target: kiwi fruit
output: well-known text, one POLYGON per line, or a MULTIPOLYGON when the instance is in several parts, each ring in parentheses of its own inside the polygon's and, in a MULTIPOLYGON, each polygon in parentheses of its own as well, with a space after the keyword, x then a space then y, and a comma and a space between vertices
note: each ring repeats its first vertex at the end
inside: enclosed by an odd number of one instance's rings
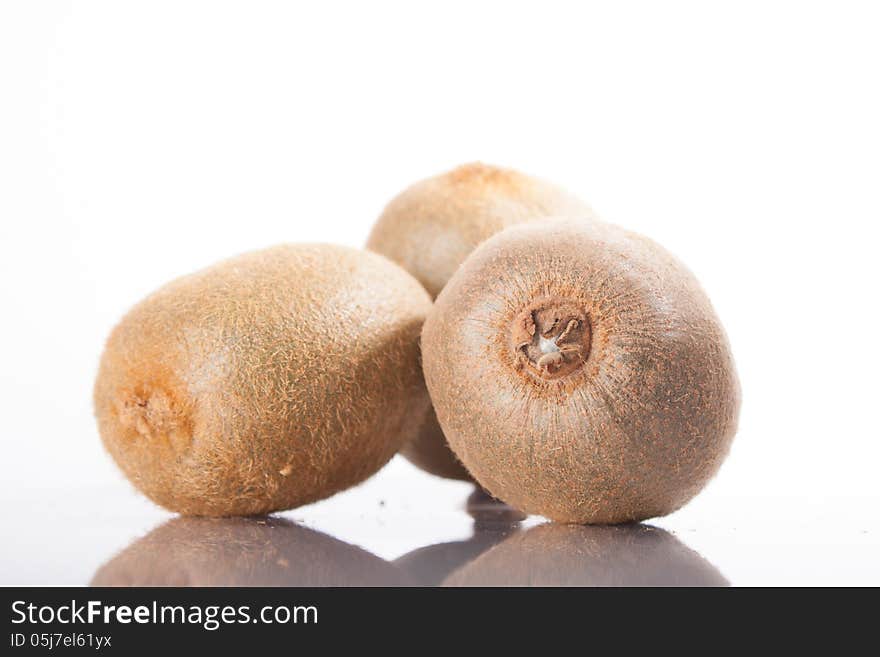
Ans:
POLYGON ((415 432, 429 404, 419 365, 419 331, 432 302, 416 279, 380 255, 339 246, 308 244, 280 246, 242 255, 171 282, 135 306, 112 331, 102 356, 94 389, 95 412, 103 444, 123 472, 142 493, 161 506, 185 515, 218 516, 263 514, 320 500, 363 480, 383 466, 415 432))
MULTIPOLYGON (((367 248, 388 257, 415 276, 433 297, 437 296, 454 272, 475 247, 492 235, 509 226, 559 215, 594 221, 593 212, 587 205, 557 186, 514 170, 478 163, 471 163, 416 183, 401 193, 389 203, 377 221, 368 239, 367 248)), ((429 411, 417 436, 403 448, 402 455, 427 472, 447 478, 470 480, 470 476, 448 448, 433 411, 429 411)))
POLYGON ((281 518, 198 518, 176 517, 139 539, 98 569, 91 582, 91 586, 317 586, 405 586, 411 583, 402 572, 391 564, 362 549, 281 518))
POLYGON ((531 586, 560 587, 564 586, 711 587, 729 586, 729 582, 715 567, 668 532, 648 525, 589 526, 545 524, 512 535, 504 541, 452 573, 444 582, 444 586, 531 586))
POLYGON ((462 265, 438 297, 422 331, 423 370, 436 414, 452 449, 481 487, 515 508, 566 523, 613 524, 669 514, 692 498, 718 470, 736 432, 741 393, 727 338, 711 304, 690 271, 656 243, 612 225, 593 225, 561 220, 511 227, 484 242, 462 265))

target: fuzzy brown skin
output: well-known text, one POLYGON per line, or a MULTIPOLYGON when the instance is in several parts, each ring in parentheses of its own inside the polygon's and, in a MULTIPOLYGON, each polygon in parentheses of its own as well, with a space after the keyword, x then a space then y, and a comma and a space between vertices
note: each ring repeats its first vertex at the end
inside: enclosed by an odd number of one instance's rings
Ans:
POLYGON ((285 245, 240 256, 169 283, 134 307, 118 324, 107 341, 94 390, 95 411, 104 445, 127 477, 153 501, 180 514, 214 516, 263 514, 317 501, 364 480, 383 466, 414 433, 429 404, 419 368, 418 332, 432 303, 424 290, 409 274, 379 255, 331 245, 285 245))
POLYGON ((605 527, 569 526, 546 524, 515 534, 450 575, 445 582, 444 586, 537 586, 552 587, 575 586, 724 587, 730 584, 717 569, 666 531, 645 525, 628 525, 605 527))
POLYGON ((476 480, 494 496, 523 511, 543 515, 559 522, 604 524, 636 521, 669 513, 693 498, 716 472, 727 453, 737 427, 741 394, 727 339, 707 297, 691 273, 664 249, 647 239, 610 225, 598 227, 560 220, 511 228, 485 242, 468 258, 437 299, 422 333, 423 367, 437 417, 452 448, 476 480))
POLYGON ((280 518, 174 518, 136 541, 100 568, 93 577, 91 586, 257 586, 403 586, 411 583, 399 569, 370 553, 321 533, 280 518))
MULTIPOLYGON (((415 276, 433 297, 437 296, 458 267, 476 246, 506 227, 558 215, 594 220, 593 212, 588 206, 560 188, 544 181, 512 170, 479 163, 471 163, 412 185, 389 203, 375 225, 368 239, 367 247, 390 258, 415 276)), ((419 467, 433 474, 454 479, 470 480, 468 473, 450 450, 435 417, 431 413, 426 419, 416 438, 404 447, 402 454, 419 467)))

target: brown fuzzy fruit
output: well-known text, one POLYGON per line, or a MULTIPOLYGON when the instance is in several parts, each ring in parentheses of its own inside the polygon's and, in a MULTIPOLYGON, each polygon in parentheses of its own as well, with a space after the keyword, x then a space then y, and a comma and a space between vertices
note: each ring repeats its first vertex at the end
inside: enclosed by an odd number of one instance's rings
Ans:
POLYGON ((136 541, 101 567, 92 578, 91 586, 307 586, 404 586, 410 583, 406 576, 393 565, 363 550, 316 531, 294 524, 283 518, 174 518, 136 541))
POLYGON ((171 282, 134 307, 113 330, 104 350, 94 391, 95 411, 104 445, 128 478, 153 501, 181 514, 217 516, 263 514, 319 500, 365 479, 386 463, 415 431, 429 404, 419 368, 418 332, 431 305, 427 293, 409 274, 379 255, 331 245, 285 245, 240 256, 171 282))
POLYGON ((630 525, 602 527, 568 526, 546 524, 515 534, 450 575, 445 582, 444 586, 652 586, 721 587, 730 585, 725 577, 711 564, 666 531, 646 525, 630 525))
MULTIPOLYGON (((437 296, 458 267, 476 246, 506 227, 558 215, 594 220, 593 212, 588 206, 560 188, 542 180, 508 169, 473 162, 414 184, 391 201, 376 223, 368 239, 367 247, 390 258, 415 276, 433 297, 437 296)), ((434 414, 430 412, 415 439, 404 447, 402 454, 413 463, 431 473, 444 477, 471 480, 470 476, 450 451, 434 414)))
POLYGON ((450 445, 475 479, 492 495, 521 510, 569 523, 621 523, 667 514, 690 500, 717 471, 735 434, 740 403, 739 385, 725 334, 701 286, 683 265, 654 242, 611 225, 591 226, 563 220, 511 228, 485 242, 463 264, 436 301, 422 332, 423 369, 436 413, 450 445))

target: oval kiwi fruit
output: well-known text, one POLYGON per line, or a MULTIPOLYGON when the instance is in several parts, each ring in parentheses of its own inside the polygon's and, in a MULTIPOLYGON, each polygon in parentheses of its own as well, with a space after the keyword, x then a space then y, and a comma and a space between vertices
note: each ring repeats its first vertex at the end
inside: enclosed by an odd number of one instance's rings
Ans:
POLYGON ((94 390, 95 411, 103 444, 136 488, 160 505, 181 514, 215 516, 264 514, 319 500, 364 480, 386 463, 415 431, 429 404, 419 366, 419 330, 432 303, 417 280, 380 255, 342 247, 316 244, 280 246, 236 257, 168 284, 135 306, 112 331, 103 353, 94 390))
POLYGON ((322 533, 303 527, 283 518, 192 518, 178 517, 168 521, 133 543, 98 569, 91 581, 91 586, 208 586, 248 586, 259 587, 282 586, 405 586, 412 583, 398 568, 371 553, 322 533))
MULTIPOLYGON (((433 297, 437 296, 457 268, 477 245, 506 227, 558 215, 594 221, 593 211, 587 205, 557 186, 514 170, 478 163, 471 163, 414 184, 391 201, 377 221, 368 239, 367 247, 390 258, 417 278, 433 297)), ((470 480, 468 473, 449 450, 433 411, 429 412, 417 436, 400 452, 411 462, 430 473, 448 478, 470 480)))
POLYGON ((467 259, 438 297, 422 332, 423 369, 436 413, 451 447, 480 485, 494 496, 521 510, 569 523, 622 523, 667 514, 690 500, 716 472, 727 453, 736 430, 740 400, 739 385, 726 336, 709 301, 690 271, 654 242, 611 225, 593 226, 561 220, 510 228, 485 242, 467 259))
POLYGON ((598 526, 583 526, 544 524, 513 535, 454 572, 444 581, 443 586, 529 586, 562 587, 579 586, 722 587, 729 586, 729 582, 715 567, 668 532, 648 525, 598 526))

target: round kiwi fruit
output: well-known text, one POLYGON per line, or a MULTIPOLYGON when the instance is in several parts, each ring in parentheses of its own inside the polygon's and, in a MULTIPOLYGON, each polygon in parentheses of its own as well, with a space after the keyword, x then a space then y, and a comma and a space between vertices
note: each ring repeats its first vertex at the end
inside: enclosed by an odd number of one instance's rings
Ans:
POLYGON ((112 331, 103 353, 94 390, 95 411, 103 444, 136 488, 160 505, 185 515, 221 516, 263 514, 320 500, 363 480, 383 466, 414 433, 429 404, 419 365, 418 333, 432 302, 416 279, 380 255, 343 247, 315 244, 280 246, 236 257, 168 284, 135 306, 112 331))
POLYGON ((579 586, 724 587, 730 583, 715 567, 668 532, 648 525, 587 526, 545 524, 515 534, 451 574, 444 582, 444 586, 541 586, 548 587, 579 586))
POLYGON ((92 578, 92 586, 352 586, 404 586, 412 583, 398 568, 368 552, 319 532, 298 525, 282 518, 190 518, 178 517, 167 522, 133 543, 101 567, 92 578))
MULTIPOLYGON (((403 267, 419 280, 433 297, 437 296, 457 268, 477 245, 506 227, 558 215, 594 221, 593 211, 587 205, 555 185, 514 170, 478 163, 471 163, 414 184, 391 201, 377 221, 368 239, 367 248, 386 256, 403 267)), ((470 480, 469 474, 450 451, 434 414, 430 410, 416 438, 403 447, 402 454, 411 462, 430 473, 448 478, 470 480)))
POLYGON ((435 411, 451 447, 480 485, 495 497, 520 510, 568 523, 622 523, 667 514, 690 500, 716 472, 727 453, 736 430, 740 399, 739 384, 725 333, 700 285, 683 265, 656 243, 611 225, 593 226, 563 220, 512 227, 486 241, 467 259, 437 298, 422 332, 423 368, 435 411))

